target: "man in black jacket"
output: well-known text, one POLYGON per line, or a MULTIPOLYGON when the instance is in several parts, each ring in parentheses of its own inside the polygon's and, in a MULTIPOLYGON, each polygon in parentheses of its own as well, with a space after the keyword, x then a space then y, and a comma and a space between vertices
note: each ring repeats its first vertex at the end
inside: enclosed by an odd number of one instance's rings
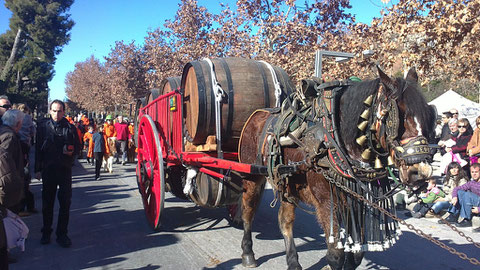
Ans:
POLYGON ((80 147, 77 133, 74 126, 69 123, 64 117, 65 111, 65 104, 59 100, 54 100, 50 105, 50 114, 51 118, 45 119, 38 124, 36 140, 35 165, 35 170, 37 179, 43 179, 42 200, 43 223, 41 243, 46 244, 50 243, 50 237, 52 230, 54 203, 58 185, 59 214, 56 231, 57 241, 62 247, 70 247, 72 243, 70 239, 67 235, 72 192, 72 166, 74 161, 74 157, 78 154, 80 147))

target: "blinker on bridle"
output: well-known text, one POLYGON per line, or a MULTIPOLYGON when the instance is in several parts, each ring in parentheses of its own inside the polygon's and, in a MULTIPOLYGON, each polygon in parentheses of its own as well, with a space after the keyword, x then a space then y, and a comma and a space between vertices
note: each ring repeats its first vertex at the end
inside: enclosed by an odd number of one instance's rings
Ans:
MULTIPOLYGON (((410 138, 405 143, 397 141, 400 122, 397 100, 400 94, 396 94, 390 97, 383 94, 383 87, 388 87, 381 83, 376 95, 370 95, 364 101, 364 105, 367 107, 360 116, 361 122, 356 127, 363 133, 355 141, 361 146, 368 142, 367 148, 363 151, 361 156, 364 161, 369 162, 373 152, 375 155, 374 169, 383 169, 382 159, 385 163, 385 156, 387 160, 387 166, 394 166, 394 161, 390 153, 392 149, 396 160, 407 165, 412 165, 427 160, 431 155, 427 139, 422 135, 410 138), (386 150, 377 140, 376 133, 380 131, 380 138, 385 134, 386 150), (370 129, 366 129, 370 124, 370 129)), ((401 92, 402 94, 408 86, 408 81, 401 92)))

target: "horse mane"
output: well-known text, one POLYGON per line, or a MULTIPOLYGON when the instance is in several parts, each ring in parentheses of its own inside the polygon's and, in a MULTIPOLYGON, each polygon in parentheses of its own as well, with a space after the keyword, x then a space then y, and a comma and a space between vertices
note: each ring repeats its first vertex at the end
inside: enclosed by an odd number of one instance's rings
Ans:
POLYGON ((357 126, 359 123, 359 116, 366 108, 363 102, 369 95, 376 93, 381 79, 368 80, 370 81, 355 82, 347 88, 341 97, 340 102, 340 108, 339 112, 341 120, 339 124, 340 128, 340 134, 344 144, 348 149, 352 150, 356 149, 355 145, 355 141, 358 136, 358 131, 357 126))
POLYGON ((419 87, 417 82, 412 81, 401 78, 396 78, 399 88, 398 86, 399 91, 403 91, 399 96, 398 101, 403 101, 404 104, 407 104, 406 109, 406 116, 412 116, 416 117, 422 128, 422 133, 427 139, 431 139, 431 136, 434 136, 434 132, 436 116, 433 112, 431 107, 427 103, 419 87))
MULTIPOLYGON (((355 82, 347 88, 341 97, 340 102, 340 108, 339 112, 341 120, 339 124, 340 128, 340 135, 347 150, 352 151, 360 151, 360 147, 354 142, 359 135, 359 131, 357 125, 361 122, 359 118, 360 114, 367 108, 363 102, 368 96, 377 92, 380 82, 380 78, 359 82, 355 82)), ((434 133, 434 127, 433 125, 435 116, 430 107, 427 103, 416 82, 399 78, 395 78, 398 87, 396 93, 391 93, 392 96, 398 96, 397 102, 406 104, 404 113, 400 112, 401 122, 399 134, 403 134, 403 115, 416 117, 422 128, 422 134, 428 138, 434 133)))

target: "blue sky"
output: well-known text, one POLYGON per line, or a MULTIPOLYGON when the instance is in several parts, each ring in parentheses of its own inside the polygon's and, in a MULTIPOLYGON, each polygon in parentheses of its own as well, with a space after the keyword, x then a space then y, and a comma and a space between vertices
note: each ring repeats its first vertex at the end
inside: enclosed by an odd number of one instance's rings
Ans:
MULTIPOLYGON (((109 53, 115 42, 122 40, 126 42, 134 41, 141 45, 147 32, 163 25, 166 19, 173 19, 180 1, 175 0, 76 0, 70 10, 71 18, 76 22, 71 32, 71 41, 63 47, 63 51, 58 55, 55 67, 55 75, 49 83, 50 90, 50 99, 65 99, 65 77, 67 73, 74 70, 75 63, 84 61, 93 54, 96 58, 101 59, 109 53)), ((379 17, 382 4, 381 0, 350 0, 352 7, 351 13, 355 15, 358 21, 369 24, 373 17, 379 17)), ((5 0, 0 0, 0 34, 5 33, 9 28, 8 24, 11 13, 5 6, 5 0)), ((220 1, 210 0, 198 0, 199 5, 206 6, 210 12, 217 13, 220 1)), ((234 6, 234 0, 224 0, 223 2, 234 6)))

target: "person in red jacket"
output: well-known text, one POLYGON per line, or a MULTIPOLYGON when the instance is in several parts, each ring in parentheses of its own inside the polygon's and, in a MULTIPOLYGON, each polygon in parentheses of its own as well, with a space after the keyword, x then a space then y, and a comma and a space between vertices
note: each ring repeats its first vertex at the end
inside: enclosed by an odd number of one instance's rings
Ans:
POLYGON ((117 149, 118 149, 116 158, 116 162, 118 165, 119 161, 119 152, 121 152, 122 156, 122 165, 126 165, 127 155, 127 145, 128 141, 131 137, 128 130, 128 124, 123 121, 123 117, 124 116, 120 115, 117 118, 117 123, 114 124, 117 135, 116 137, 117 139, 117 149))

